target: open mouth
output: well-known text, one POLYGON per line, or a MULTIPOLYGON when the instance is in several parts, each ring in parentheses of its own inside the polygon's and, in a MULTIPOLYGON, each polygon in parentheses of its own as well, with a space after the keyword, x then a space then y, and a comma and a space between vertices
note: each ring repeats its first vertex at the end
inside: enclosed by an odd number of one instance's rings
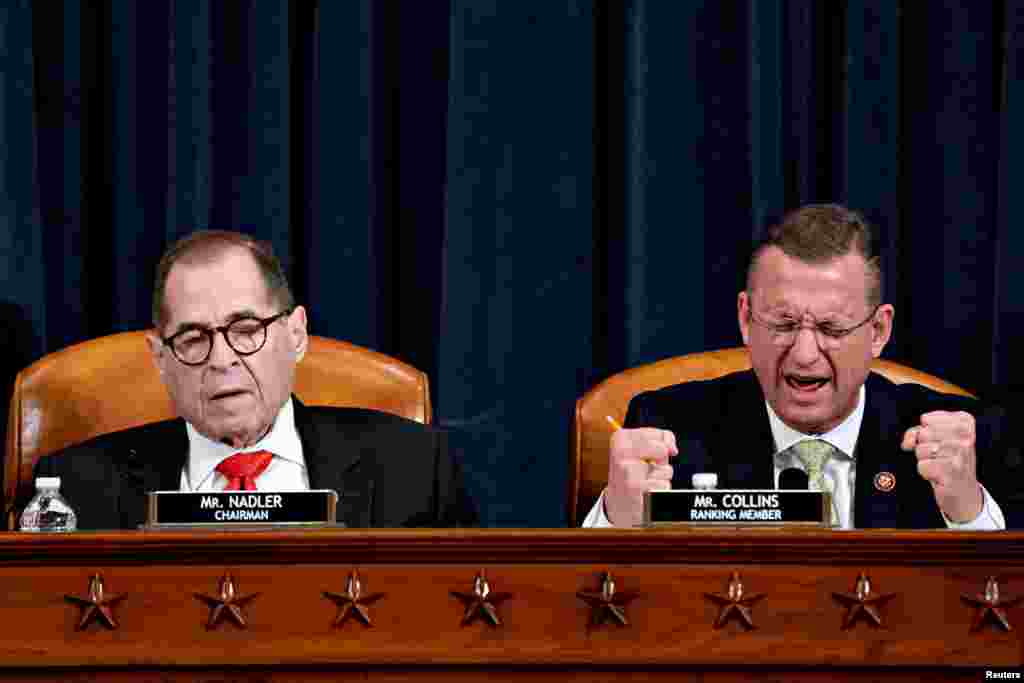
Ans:
POLYGON ((816 391, 830 382, 829 377, 817 377, 788 374, 784 376, 786 384, 798 392, 809 393, 816 391))

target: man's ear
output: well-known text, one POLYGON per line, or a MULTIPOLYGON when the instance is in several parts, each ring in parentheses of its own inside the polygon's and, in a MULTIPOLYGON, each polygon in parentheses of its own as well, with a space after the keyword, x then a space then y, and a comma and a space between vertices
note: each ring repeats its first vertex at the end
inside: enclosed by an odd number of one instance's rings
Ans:
POLYGON ((875 315, 874 320, 870 323, 872 336, 871 340, 872 352, 874 358, 879 358, 891 336, 893 321, 895 312, 894 307, 890 304, 883 304, 878 309, 875 315))
POLYGON ((301 306, 297 306, 287 319, 287 325, 292 346, 296 355, 295 360, 296 364, 301 361, 308 347, 309 336, 307 329, 307 319, 305 309, 301 306))
POLYGON ((749 346, 749 333, 750 325, 749 306, 750 302, 746 291, 744 290, 739 292, 737 299, 737 309, 738 323, 744 344, 749 346))
POLYGON ((153 361, 159 373, 162 377, 164 371, 162 365, 164 344, 156 329, 146 330, 145 337, 153 361))

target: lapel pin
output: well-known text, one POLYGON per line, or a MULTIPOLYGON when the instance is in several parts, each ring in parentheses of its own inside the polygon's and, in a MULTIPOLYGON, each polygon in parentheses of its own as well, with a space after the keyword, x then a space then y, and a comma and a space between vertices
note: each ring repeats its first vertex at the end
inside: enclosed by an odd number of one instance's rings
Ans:
POLYGON ((894 490, 896 483, 895 477, 891 472, 883 471, 876 474, 874 478, 874 485, 877 490, 884 493, 888 493, 894 490))

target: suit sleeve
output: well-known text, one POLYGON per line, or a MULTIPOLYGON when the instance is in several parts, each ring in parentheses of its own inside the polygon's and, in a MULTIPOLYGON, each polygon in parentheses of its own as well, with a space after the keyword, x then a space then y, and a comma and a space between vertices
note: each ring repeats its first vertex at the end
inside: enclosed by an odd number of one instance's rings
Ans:
POLYGON ((655 395, 650 392, 644 392, 633 397, 628 406, 627 412, 623 426, 630 429, 634 428, 647 427, 665 428, 662 420, 652 411, 651 404, 654 403, 655 395))
POLYGON ((935 410, 968 412, 975 417, 975 443, 977 479, 1002 513, 1006 529, 1024 529, 1024 491, 1020 483, 1024 477, 1021 453, 1021 444, 1024 437, 1024 426, 1020 425, 1024 415, 1020 413, 1019 401, 1011 407, 1011 403, 995 403, 934 392, 919 386, 912 386, 908 391, 917 391, 921 396, 909 402, 913 407, 912 412, 904 416, 906 427, 916 425, 923 413, 935 410))
POLYGON ((976 450, 978 479, 998 504, 1004 515, 1007 529, 1024 529, 1024 487, 1021 482, 1024 477, 1024 464, 1022 456, 1022 441, 1024 429, 1021 424, 1024 415, 1019 414, 1020 408, 1016 407, 1017 414, 1001 406, 988 406, 976 413, 976 450))

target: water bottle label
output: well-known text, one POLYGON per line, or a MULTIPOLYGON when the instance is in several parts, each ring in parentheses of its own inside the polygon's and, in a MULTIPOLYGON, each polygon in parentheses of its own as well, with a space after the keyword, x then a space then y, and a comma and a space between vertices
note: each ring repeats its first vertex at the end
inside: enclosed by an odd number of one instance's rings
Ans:
POLYGON ((27 531, 37 531, 39 528, 39 515, 38 511, 28 510, 23 513, 21 520, 21 529, 27 531))
POLYGON ((31 501, 20 518, 20 528, 24 531, 62 532, 75 530, 77 526, 77 518, 74 512, 61 497, 45 495, 39 495, 31 501))

